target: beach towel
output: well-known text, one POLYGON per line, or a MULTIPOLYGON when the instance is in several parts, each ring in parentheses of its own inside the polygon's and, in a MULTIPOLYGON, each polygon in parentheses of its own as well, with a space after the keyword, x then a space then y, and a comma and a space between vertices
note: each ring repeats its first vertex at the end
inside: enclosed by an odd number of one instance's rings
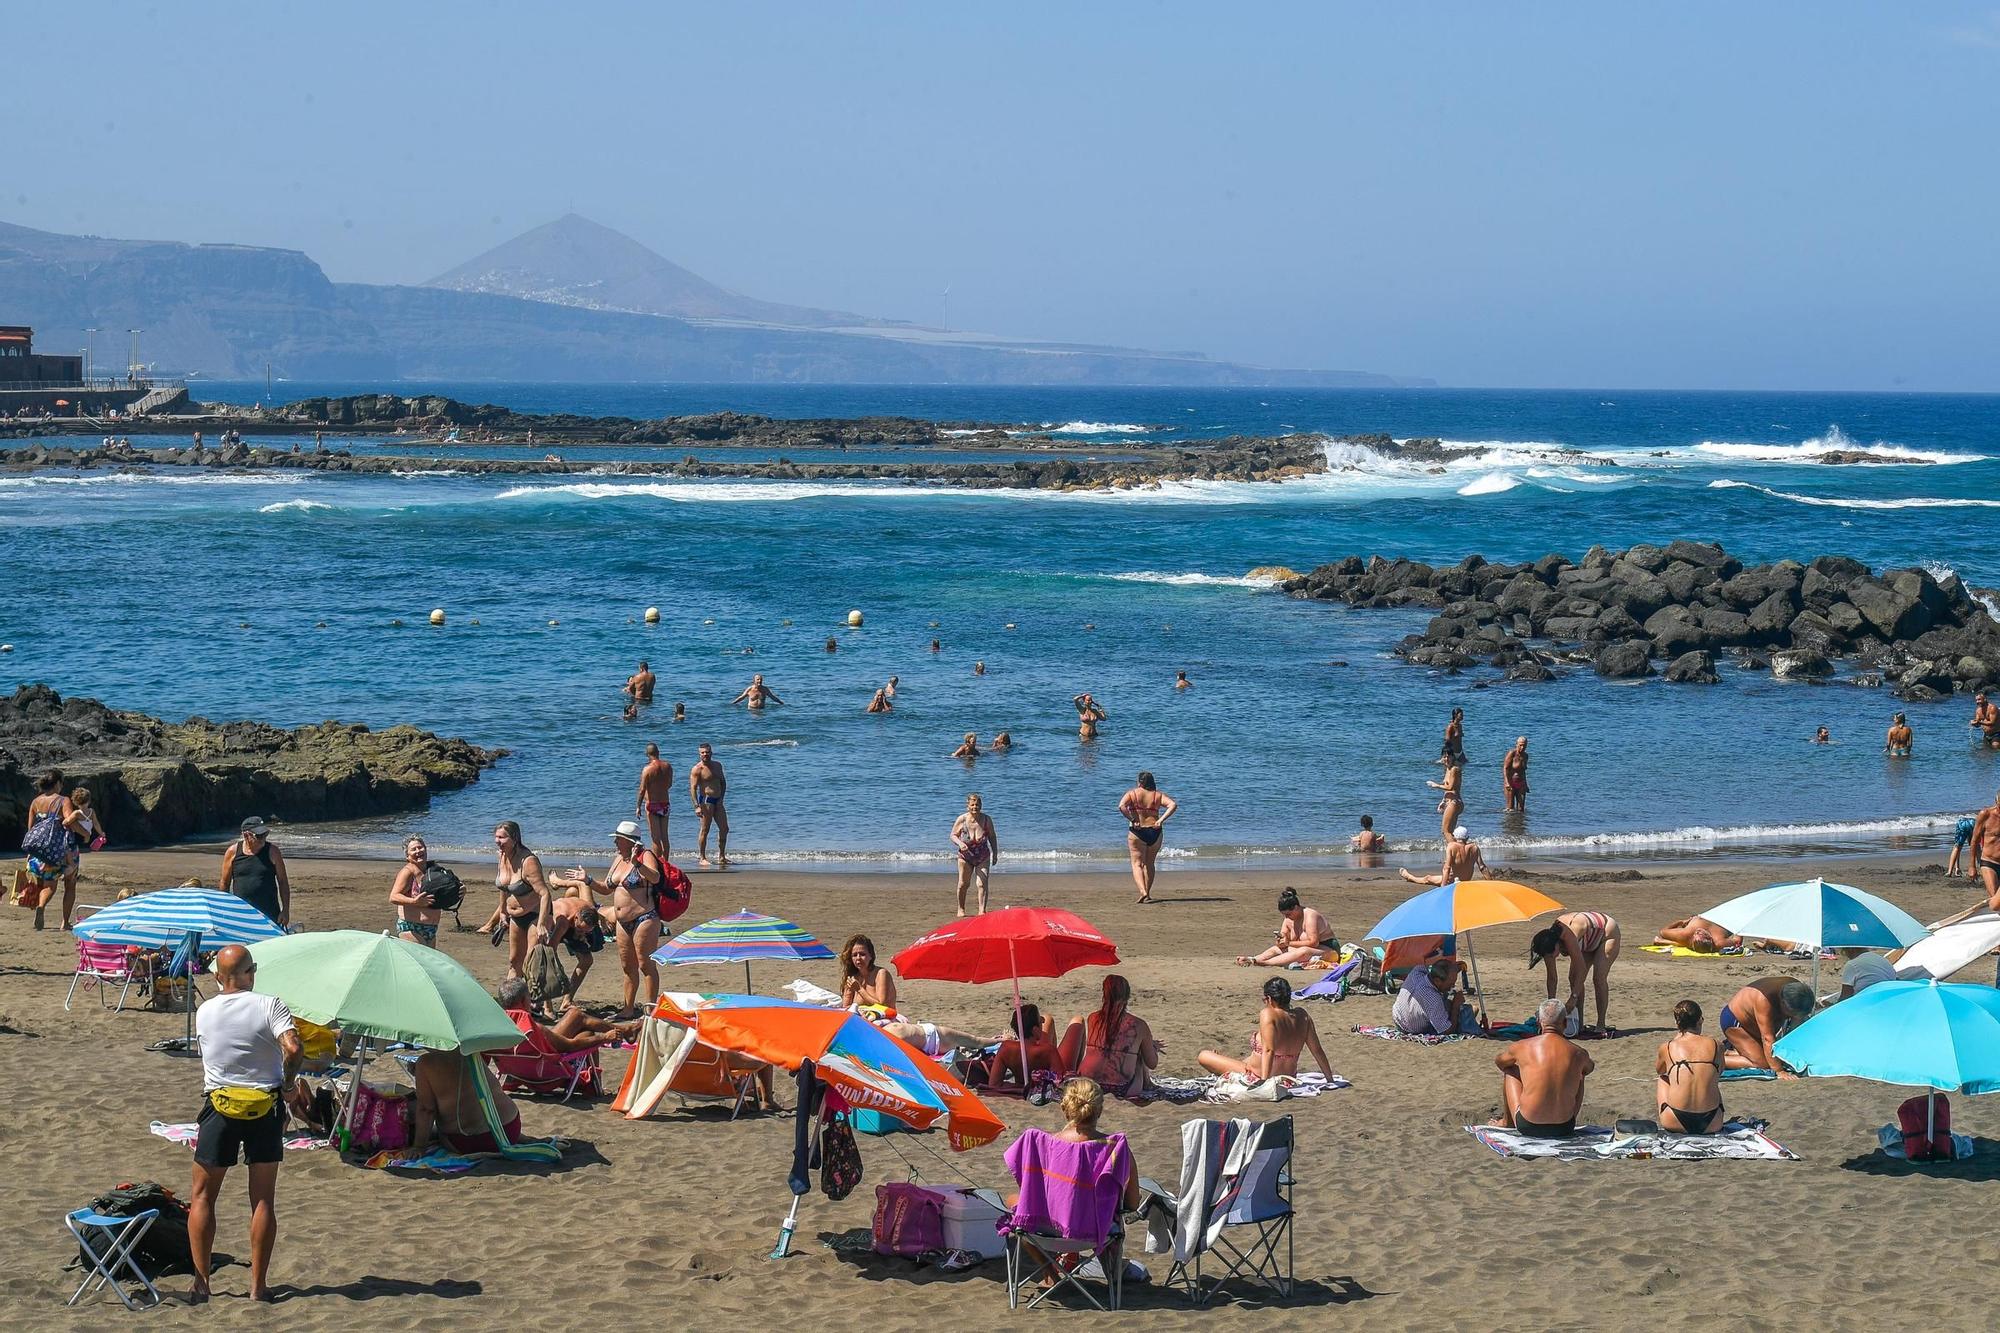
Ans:
POLYGON ((1699 951, 1679 945, 1648 945, 1642 947, 1643 951, 1679 958, 1715 958, 1741 956, 1748 952, 1739 946, 1719 951, 1699 951))
POLYGON ((1350 1086, 1350 1082, 1336 1075, 1331 1080, 1315 1071, 1298 1076, 1280 1075, 1254 1082, 1241 1074, 1230 1074, 1216 1079, 1213 1085, 1200 1099, 1206 1103, 1223 1104, 1246 1101, 1275 1101, 1299 1097, 1311 1097, 1350 1086))
POLYGON ((1202 1100, 1207 1093, 1214 1088, 1218 1080, 1215 1076, 1205 1075, 1192 1078, 1181 1078, 1152 1074, 1148 1080, 1148 1089, 1142 1101, 1148 1102, 1156 1100, 1177 1104, 1186 1104, 1202 1100))
POLYGON ((1361 1036, 1430 1046, 1469 1039, 1469 1034, 1460 1033, 1450 1034, 1412 1034, 1404 1032, 1392 1025, 1355 1025, 1351 1031, 1361 1036))
POLYGON ((805 979, 796 979, 780 988, 792 993, 793 998, 800 1003, 830 1008, 840 1008, 840 995, 805 979))
POLYGON ((361 1163, 365 1168, 426 1171, 438 1174, 461 1173, 475 1169, 482 1161, 494 1159, 502 1155, 493 1153, 465 1154, 457 1153, 441 1145, 434 1145, 420 1154, 408 1154, 406 1150, 386 1150, 371 1155, 361 1163))
MULTIPOLYGON (((198 1125, 194 1122, 169 1123, 155 1120, 149 1123, 149 1132, 154 1135, 192 1148, 198 1136, 198 1125)), ((283 1139, 283 1147, 289 1151, 305 1151, 330 1146, 332 1140, 317 1137, 309 1132, 301 1131, 287 1132, 283 1139)))
MULTIPOLYGON (((1899 1160, 1908 1160, 1904 1132, 1898 1123, 1882 1126, 1878 1131, 1878 1141, 1883 1155, 1899 1160)), ((1954 1133, 1950 1135, 1953 1148, 1953 1160, 1964 1160, 1974 1155, 1976 1146, 1970 1134, 1954 1133)))
POLYGON ((1724 1069, 1719 1075, 1719 1079, 1727 1081, 1765 1081, 1776 1080, 1778 1076, 1774 1070, 1751 1067, 1724 1069))
POLYGON ((472 1082, 474 1091, 494 1142, 500 1145, 499 1154, 511 1161, 553 1162, 561 1159, 561 1146, 558 1139, 524 1139, 510 1142, 498 1111, 493 1088, 485 1059, 478 1055, 466 1055, 473 1075, 472 1082))
POLYGON ((1342 963, 1328 971, 1326 976, 1310 985, 1295 992, 1295 998, 1326 998, 1337 1002, 1347 994, 1349 976, 1359 967, 1362 960, 1358 956, 1342 963))
POLYGON ((1021 1188, 1011 1217, 1001 1223, 1002 1230, 1041 1231, 1102 1245, 1118 1219, 1126 1180, 1135 1168, 1124 1135, 1115 1133, 1100 1141, 1072 1143, 1030 1127, 1005 1151, 1004 1160, 1021 1188))
POLYGON ((1471 1136, 1501 1156, 1513 1158, 1554 1158, 1573 1161, 1597 1161, 1615 1158, 1677 1160, 1735 1159, 1740 1160, 1798 1160, 1797 1155, 1762 1133, 1763 1121, 1729 1121, 1718 1133, 1705 1135, 1647 1134, 1619 1136, 1607 1127, 1585 1125, 1565 1139, 1543 1139, 1492 1126, 1464 1126, 1471 1136))

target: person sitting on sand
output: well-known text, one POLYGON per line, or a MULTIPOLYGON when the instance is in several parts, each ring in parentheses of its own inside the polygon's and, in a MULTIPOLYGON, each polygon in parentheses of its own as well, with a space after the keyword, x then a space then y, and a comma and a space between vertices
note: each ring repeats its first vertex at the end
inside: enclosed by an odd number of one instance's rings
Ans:
POLYGON ((578 1005, 570 1005, 554 1024, 546 1024, 534 1017, 528 985, 521 977, 502 981, 496 989, 496 998, 503 1009, 528 1014, 535 1031, 545 1037, 550 1048, 564 1054, 594 1049, 619 1041, 632 1039, 640 1029, 640 1021, 617 1023, 598 1018, 578 1005))
POLYGON ((1386 838, 1374 829, 1372 814, 1362 814, 1359 820, 1359 831, 1349 839, 1350 847, 1354 852, 1367 854, 1386 852, 1386 838))
POLYGON ((1146 1021, 1129 1011, 1131 991, 1129 983, 1122 975, 1110 974, 1103 979, 1100 1009, 1071 1019, 1058 1046, 1064 1067, 1111 1090, 1117 1096, 1131 1100, 1143 1100, 1150 1085, 1149 1072, 1157 1067, 1164 1045, 1155 1040, 1146 1021))
POLYGON ((1552 998, 1543 1002, 1535 1012, 1539 1034, 1510 1043, 1494 1060, 1502 1075, 1502 1114, 1491 1124, 1537 1138, 1558 1139, 1573 1136, 1582 1105, 1585 1078, 1596 1068, 1593 1058, 1579 1045, 1561 1034, 1568 1012, 1563 1003, 1552 998))
POLYGON ((1255 956, 1237 956, 1236 963, 1242 966, 1286 967, 1309 962, 1340 947, 1327 918, 1318 910, 1302 906, 1296 890, 1288 885, 1282 890, 1276 903, 1282 923, 1276 932, 1277 942, 1255 956))
POLYGON ((1725 1120, 1719 1078, 1724 1065, 1724 1044, 1701 1033, 1703 1014, 1697 1002, 1683 999, 1672 1009, 1677 1033, 1658 1048, 1656 1059, 1656 1099, 1660 1128, 1669 1132, 1704 1135, 1718 1129, 1725 1120))
POLYGON ((1454 961, 1438 960, 1426 966, 1411 968, 1392 1005, 1392 1021, 1399 1031, 1413 1035, 1447 1035, 1459 1032, 1466 1016, 1465 1003, 1467 996, 1455 984, 1459 968, 1454 961))
POLYGON ((1715 953, 1743 947, 1743 939, 1704 917, 1697 915, 1676 921, 1660 929, 1652 942, 1654 946, 1675 946, 1701 953, 1715 953))
POLYGON ((977 745, 976 733, 967 732, 963 741, 948 757, 963 760, 977 759, 981 753, 977 745))
POLYGON ((1581 1018, 1583 983, 1588 976, 1594 993, 1597 1028, 1605 1029, 1609 994, 1608 972, 1619 956, 1623 936, 1618 922, 1606 914, 1592 911, 1563 912, 1552 925, 1537 933, 1531 942, 1528 966, 1544 965, 1548 997, 1555 998, 1558 985, 1556 958, 1561 955, 1569 960, 1567 1009, 1581 1018))
POLYGON ((1301 1050, 1310 1051, 1322 1075, 1330 1081, 1333 1075, 1310 1014, 1292 1006, 1292 987, 1287 979, 1275 976, 1265 982, 1256 1032, 1252 1035, 1248 1056, 1239 1060, 1213 1050, 1200 1051, 1197 1061, 1208 1072, 1224 1077, 1239 1075, 1254 1084, 1273 1077, 1297 1075, 1301 1050))
MULTIPOLYGON (((455 1051, 424 1050, 410 1068, 415 1084, 411 1153, 418 1156, 430 1147, 434 1139, 455 1153, 497 1153, 503 1144, 494 1137, 470 1080, 475 1076, 468 1056, 455 1051)), ((490 1089, 506 1143, 519 1142, 522 1123, 517 1105, 496 1085, 490 1089)))
POLYGON ((1420 877, 1413 875, 1405 868, 1398 867, 1400 876, 1410 883, 1437 886, 1476 878, 1487 870, 1479 845, 1472 840, 1465 826, 1459 825, 1451 829, 1446 843, 1441 871, 1436 875, 1420 877))
POLYGON ((1914 737, 1912 728, 1907 723, 1905 714, 1899 711, 1895 713, 1885 738, 1885 752, 1892 757, 1908 757, 1912 754, 1914 737))
POLYGON ((865 710, 868 714, 885 714, 893 712, 893 706, 884 688, 878 688, 874 693, 865 710))
POLYGON ((1756 1068, 1773 1071, 1786 1080, 1797 1076, 1773 1055, 1775 1041, 1811 1016, 1817 1002, 1810 987, 1794 978, 1782 976, 1758 979, 1740 988, 1720 1012, 1720 1030, 1729 1047, 1724 1057, 1726 1069, 1756 1068))
POLYGON ((1022 1034, 1026 1034, 1026 1062, 1030 1078, 1037 1072, 1048 1071, 1059 1081, 1068 1073, 1054 1034, 1053 1019, 1044 1017, 1036 1004, 1024 1003, 1009 1019, 1009 1034, 1000 1043, 997 1051, 987 1068, 984 1086, 991 1088, 1003 1087, 1010 1083, 1019 1086, 1023 1067, 1022 1034))
POLYGON ((870 937, 858 933, 849 937, 840 954, 842 974, 840 996, 842 1007, 853 1010, 871 1006, 892 1014, 896 1010, 897 988, 893 972, 877 963, 876 949, 870 937))

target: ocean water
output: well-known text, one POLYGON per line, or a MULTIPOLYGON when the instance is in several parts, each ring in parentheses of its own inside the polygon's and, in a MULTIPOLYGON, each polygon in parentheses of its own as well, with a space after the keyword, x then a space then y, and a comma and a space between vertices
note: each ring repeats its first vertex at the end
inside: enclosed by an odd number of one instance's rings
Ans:
MULTIPOLYGON (((1988 587, 2000 577, 2000 397, 1802 394, 470 385, 395 386, 538 410, 647 415, 731 409, 802 417, 891 413, 1058 428, 1083 446, 1301 431, 1436 436, 1464 446, 1444 469, 1413 468, 1349 446, 1329 446, 1336 472, 1287 484, 1187 484, 1119 494, 984 492, 893 485, 451 475, 447 450, 382 439, 373 446, 446 457, 438 470, 398 477, 109 473, 0 477, 7 577, 0 587, 0 682, 38 681, 157 714, 418 724, 512 752, 477 785, 409 818, 287 832, 288 845, 375 851, 413 830, 467 857, 508 817, 540 848, 598 853, 631 806, 645 742, 658 741, 683 775, 700 741, 714 743, 731 779, 732 853, 750 860, 944 870, 949 825, 969 790, 982 793, 1009 859, 1059 866, 1124 858, 1117 799, 1144 767, 1181 803, 1167 855, 1266 864, 1336 860, 1362 811, 1419 862, 1437 845, 1432 762, 1450 708, 1467 709, 1467 821, 1498 855, 1805 853, 1948 844, 1948 821, 1992 797, 2000 756, 1971 745, 1968 700, 1904 706, 1883 691, 1728 672, 1715 688, 1604 682, 1584 671, 1551 686, 1510 685, 1484 669, 1444 677, 1399 663, 1386 650, 1429 613, 1359 612, 1287 598, 1246 572, 1381 552, 1449 562, 1475 551, 1500 560, 1683 537, 1718 540, 1747 561, 1843 552, 1877 565, 1927 563, 1988 587), (1516 734, 1531 737, 1534 794, 1525 820, 1500 816, 1498 760, 1516 734), (636 723, 621 722, 619 684, 641 656, 660 674, 660 704, 636 723), (1015 751, 965 764, 945 757, 966 731, 1013 733, 1015 751), (1111 714, 1096 742, 1079 742, 1069 696, 1088 688, 1111 714), (1886 761, 1880 736, 1898 707, 1918 731, 1914 760, 1886 761), (757 670, 787 703, 757 715, 727 704, 757 670), (865 715, 868 695, 892 673, 902 678, 894 716, 865 715), (1828 448, 1866 450, 1878 463, 1835 467, 1808 460, 1828 448)), ((382 386, 276 384, 278 400, 382 386)), ((199 386, 200 396, 253 402, 263 384, 199 386)), ((673 815, 678 860, 694 838, 684 800, 673 815)))

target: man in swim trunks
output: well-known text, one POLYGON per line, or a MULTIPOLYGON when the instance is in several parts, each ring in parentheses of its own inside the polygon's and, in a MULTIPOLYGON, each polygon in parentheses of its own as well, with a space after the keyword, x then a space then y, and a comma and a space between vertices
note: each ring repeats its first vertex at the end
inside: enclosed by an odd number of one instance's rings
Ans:
POLYGON ((653 699, 656 683, 656 677, 650 669, 647 661, 642 659, 638 664, 638 671, 627 679, 623 687, 623 692, 627 693, 635 704, 650 704, 653 699))
POLYGON ((1990 748, 2000 748, 2000 703, 1992 702, 1984 692, 1975 694, 1975 706, 1973 715, 1968 725, 1981 731, 1983 743, 1990 748))
POLYGON ((1527 738, 1521 735, 1503 758, 1503 786, 1507 812, 1525 812, 1525 800, 1529 790, 1527 738))
POLYGON ((893 712, 893 707, 885 687, 874 692, 865 710, 868 714, 883 714, 893 712))
POLYGON ((1963 857, 1967 878, 1973 877, 1974 863, 1970 855, 1970 845, 1976 822, 1974 816, 1964 816, 1955 822, 1953 842, 1945 872, 1948 877, 1959 874, 1961 860, 1963 857))
POLYGON ((1691 1000, 1681 1000, 1672 1010, 1677 1033, 1659 1047, 1656 1056, 1656 1100, 1660 1127, 1670 1133, 1705 1134, 1718 1130, 1725 1120, 1719 1081, 1724 1059, 1722 1043, 1701 1033, 1703 1015, 1700 1006, 1691 1000))
MULTIPOLYGON (((410 1067, 415 1086, 411 1147, 414 1153, 422 1153, 434 1139, 455 1153, 498 1153, 503 1141, 495 1138, 471 1082, 470 1058, 457 1051, 425 1050, 410 1067)), ((517 1105, 496 1085, 490 1090, 506 1144, 520 1141, 521 1121, 517 1105)))
POLYGON ((755 673, 751 682, 731 703, 744 703, 749 709, 760 711, 768 704, 784 705, 784 701, 775 694, 765 683, 762 673, 755 673))
POLYGON ((1967 870, 1967 878, 1975 878, 1987 894, 1990 906, 2000 912, 2000 794, 1996 794, 1994 805, 1977 812, 1969 839, 1971 852, 1967 870))
POLYGON ((1582 1047, 1561 1034, 1568 1013, 1563 1002, 1549 998, 1535 1012, 1539 1035, 1512 1042, 1494 1060, 1503 1075, 1501 1115, 1490 1123, 1531 1137, 1557 1139, 1572 1136, 1582 1104, 1585 1078, 1595 1069, 1594 1060, 1582 1047))
POLYGON ((957 898, 957 916, 966 916, 968 889, 977 883, 976 912, 983 915, 987 909, 991 871, 997 863, 999 851, 993 819, 983 813, 981 796, 975 793, 967 795, 965 811, 956 818, 950 830, 950 838, 958 857, 957 898))
POLYGON ((1726 1069, 1754 1068, 1775 1071, 1782 1080, 1798 1077, 1773 1055, 1774 1042, 1812 1015, 1816 1002, 1811 988, 1794 978, 1781 976, 1759 979, 1740 988, 1720 1013, 1721 1034, 1730 1047, 1723 1057, 1726 1069))
POLYGON ((1407 882, 1436 886, 1476 878, 1486 870, 1482 852, 1462 824, 1452 830, 1446 845, 1441 871, 1435 876, 1414 877, 1406 868, 1399 868, 1399 873, 1407 882))
POLYGON ((1189 679, 1185 670, 1176 671, 1175 690, 1184 690, 1190 688, 1192 683, 1189 679))
POLYGON ((412 837, 406 840, 406 863, 399 868, 388 898, 396 910, 395 933, 398 938, 407 938, 416 943, 435 948, 441 913, 433 896, 422 889, 423 878, 429 867, 426 844, 422 838, 412 837))
POLYGON ((1350 838, 1350 846, 1353 851, 1360 853, 1379 853, 1386 850, 1386 838, 1374 829, 1372 815, 1364 814, 1360 816, 1360 830, 1350 838))
POLYGON ((715 826, 718 836, 718 852, 720 865, 726 868, 729 864, 726 850, 729 827, 724 804, 726 780, 721 764, 713 758, 711 745, 705 743, 698 746, 698 762, 689 771, 690 797, 694 804, 698 818, 698 859, 701 866, 708 866, 707 844, 711 823, 715 826))
POLYGON ((645 748, 647 759, 638 778, 637 809, 640 817, 646 821, 653 851, 662 862, 667 860, 670 840, 669 815, 674 782, 673 765, 661 757, 657 744, 649 743, 645 748))
POLYGON ((1911 755, 1913 747, 1913 729, 1908 725, 1904 712, 1896 712, 1885 738, 1885 752, 1892 757, 1907 757, 1911 755))
POLYGON ((1238 956, 1237 965, 1284 967, 1308 962, 1338 948, 1339 944, 1326 917, 1316 909, 1303 907, 1296 890, 1287 885, 1278 897, 1277 908, 1281 916, 1281 927, 1276 931, 1277 942, 1255 956, 1238 956))
POLYGON ((1196 1060, 1208 1072, 1224 1077, 1238 1073, 1254 1084, 1276 1076, 1296 1076, 1302 1051, 1310 1051, 1323 1077, 1330 1080, 1334 1077, 1311 1017, 1304 1009, 1292 1007, 1292 987, 1287 979, 1275 976, 1265 982, 1257 1029, 1251 1040, 1249 1053, 1242 1061, 1213 1050, 1200 1051, 1196 1060))

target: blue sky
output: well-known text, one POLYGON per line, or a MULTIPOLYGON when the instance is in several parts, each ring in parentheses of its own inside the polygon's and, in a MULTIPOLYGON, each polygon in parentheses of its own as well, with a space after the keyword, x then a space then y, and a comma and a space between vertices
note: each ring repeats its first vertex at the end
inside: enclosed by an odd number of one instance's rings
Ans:
POLYGON ((337 280, 416 282, 572 208, 746 294, 998 332, 1199 351, 1263 364, 1382 370, 1463 385, 2000 389, 2000 171, 2000 10, 1991 5, 1083 4, 531 5, 525 3, 26 5, 8 12, 9 103, 17 119, 0 177, 0 219, 54 230, 161 239, 234 241, 305 249, 337 280))

